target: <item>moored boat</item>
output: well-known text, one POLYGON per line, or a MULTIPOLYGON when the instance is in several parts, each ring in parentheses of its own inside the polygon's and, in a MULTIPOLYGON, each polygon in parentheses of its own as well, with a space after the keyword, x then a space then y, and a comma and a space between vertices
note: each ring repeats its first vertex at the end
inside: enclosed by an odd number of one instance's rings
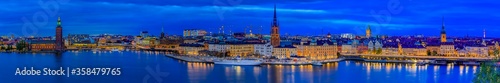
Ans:
POLYGON ((466 65, 475 66, 480 65, 480 63, 475 61, 467 61, 469 62, 464 62, 461 64, 466 65))
POLYGON ((214 64, 227 65, 261 65, 262 63, 261 61, 257 60, 223 60, 219 61, 214 61, 214 64))
POLYGON ((238 55, 236 59, 222 60, 220 60, 214 61, 214 64, 227 65, 240 65, 244 66, 246 65, 250 66, 261 65, 263 62, 260 60, 255 60, 245 59, 241 59, 238 55))
POLYGON ((430 64, 437 65, 446 65, 447 64, 446 61, 431 61, 430 64))
POLYGON ((317 66, 322 66, 322 63, 320 62, 312 62, 312 65, 317 66))

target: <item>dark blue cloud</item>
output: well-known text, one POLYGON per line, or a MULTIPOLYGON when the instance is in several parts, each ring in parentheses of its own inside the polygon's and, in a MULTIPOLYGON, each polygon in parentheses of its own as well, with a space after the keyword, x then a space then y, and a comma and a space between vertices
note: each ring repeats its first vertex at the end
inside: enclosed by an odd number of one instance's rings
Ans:
POLYGON ((163 24, 167 34, 175 34, 180 35, 183 29, 204 29, 216 33, 219 26, 226 25, 226 32, 243 32, 247 26, 253 26, 254 32, 268 34, 273 13, 273 7, 276 2, 278 10, 278 16, 281 26, 281 33, 307 35, 313 35, 326 34, 328 31, 334 34, 347 33, 364 34, 365 27, 370 24, 375 34, 382 35, 408 35, 423 34, 427 36, 438 36, 441 26, 441 17, 445 16, 445 23, 448 33, 452 36, 463 36, 468 34, 471 36, 482 36, 483 29, 487 29, 487 36, 499 36, 496 32, 500 31, 498 23, 500 15, 496 14, 500 12, 498 9, 500 2, 493 0, 469 1, 425 0, 376 0, 354 1, 310 0, 208 0, 38 0, 8 0, 4 1, 0 1, 0 29, 1 27, 0 35, 15 34, 21 36, 49 36, 54 35, 54 29, 58 15, 62 17, 65 34, 74 33, 79 33, 98 34, 105 33, 116 34, 137 35, 140 31, 147 30, 158 35, 163 24), (57 5, 58 10, 53 17, 46 11, 46 7, 54 9, 55 6, 45 6, 49 1, 54 1, 57 5), (34 28, 22 28, 28 24, 34 25, 34 28), (68 1, 63 3, 57 1, 68 1))

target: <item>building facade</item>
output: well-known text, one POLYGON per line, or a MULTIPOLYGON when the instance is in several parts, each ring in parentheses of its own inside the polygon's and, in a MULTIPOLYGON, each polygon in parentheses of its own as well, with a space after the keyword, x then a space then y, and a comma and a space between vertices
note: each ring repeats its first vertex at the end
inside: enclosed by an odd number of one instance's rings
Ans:
POLYGON ((270 43, 267 43, 263 44, 254 44, 254 53, 259 54, 265 56, 272 56, 273 47, 270 43))
POLYGON ((29 47, 31 51, 35 51, 33 52, 40 51, 56 51, 56 44, 54 40, 32 40, 30 43, 29 47))
POLYGON ((338 57, 337 54, 337 47, 336 43, 326 40, 321 41, 317 41, 313 40, 305 43, 301 43, 300 45, 295 45, 297 51, 297 55, 299 56, 303 56, 311 60, 321 60, 330 59, 334 59, 338 57))
POLYGON ((439 55, 448 56, 455 56, 456 54, 455 46, 454 43, 450 42, 443 42, 445 43, 441 43, 439 54, 439 55))
POLYGON ((204 45, 198 44, 180 44, 179 47, 180 47, 179 52, 180 54, 189 55, 193 56, 200 55, 199 52, 200 51, 204 50, 204 48, 205 50, 204 45))
POLYGON ((274 47, 273 50, 273 56, 279 59, 284 59, 292 57, 290 56, 295 56, 297 55, 297 51, 296 47, 289 45, 279 45, 281 46, 274 47))

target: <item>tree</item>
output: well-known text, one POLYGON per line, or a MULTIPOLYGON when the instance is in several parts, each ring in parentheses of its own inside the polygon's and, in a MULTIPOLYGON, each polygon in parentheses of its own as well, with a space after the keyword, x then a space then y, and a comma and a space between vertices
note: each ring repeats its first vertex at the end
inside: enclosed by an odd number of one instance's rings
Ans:
POLYGON ((427 55, 430 56, 432 55, 430 54, 432 54, 430 50, 427 50, 427 55))
POLYGON ((27 49, 25 49, 27 46, 26 42, 23 40, 19 41, 16 45, 16 50, 20 51, 24 51, 27 49))
POLYGON ((381 54, 382 53, 382 49, 380 48, 378 48, 376 52, 376 54, 381 54))
POLYGON ((432 55, 435 56, 438 54, 437 51, 432 51, 432 55))
POLYGON ((480 71, 475 74, 475 77, 473 81, 475 83, 500 83, 500 70, 497 70, 494 64, 498 61, 498 57, 495 57, 495 60, 489 61, 491 62, 486 62, 482 64, 481 65, 479 70, 480 71))
POLYGON ((12 48, 13 50, 12 45, 8 45, 6 50, 11 50, 12 48))
POLYGON ((499 55, 500 51, 497 49, 495 49, 493 53, 495 56, 499 55))

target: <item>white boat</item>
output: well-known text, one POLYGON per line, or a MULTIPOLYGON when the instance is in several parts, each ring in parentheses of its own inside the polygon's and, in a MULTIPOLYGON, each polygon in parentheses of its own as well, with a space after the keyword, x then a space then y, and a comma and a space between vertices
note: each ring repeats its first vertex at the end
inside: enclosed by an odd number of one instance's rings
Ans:
POLYGON ((218 61, 214 61, 214 64, 227 65, 240 65, 244 66, 245 65, 251 65, 249 66, 256 65, 262 65, 260 64, 264 63, 259 60, 247 60, 237 59, 235 60, 226 60, 218 61))
POLYGON ((114 48, 110 51, 121 51, 118 49, 114 48))
POLYGON ((427 62, 424 60, 417 60, 416 63, 418 65, 424 65, 428 63, 429 62, 427 62))
POLYGON ((322 63, 320 62, 312 62, 312 65, 317 66, 322 66, 322 63))
POLYGON ((469 65, 473 66, 480 65, 480 63, 475 61, 470 61, 466 62, 463 62, 463 65, 469 65))
POLYGON ((93 49, 92 51, 94 54, 97 53, 97 49, 93 49))
POLYGON ((446 65, 447 64, 446 61, 431 61, 430 64, 439 65, 446 65))

